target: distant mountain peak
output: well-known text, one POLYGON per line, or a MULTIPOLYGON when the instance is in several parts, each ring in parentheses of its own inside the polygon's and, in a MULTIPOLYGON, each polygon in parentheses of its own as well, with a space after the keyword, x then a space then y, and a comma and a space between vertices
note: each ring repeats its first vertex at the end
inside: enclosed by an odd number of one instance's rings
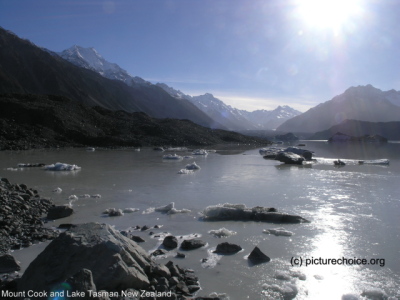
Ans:
POLYGON ((133 86, 139 84, 151 85, 152 84, 139 77, 130 75, 127 71, 123 69, 117 64, 106 61, 97 51, 94 47, 85 48, 81 46, 77 45, 73 45, 73 46, 65 50, 60 53, 58 53, 61 57, 78 66, 81 67, 92 70, 107 78, 115 80, 119 80, 124 82, 128 85, 133 86))

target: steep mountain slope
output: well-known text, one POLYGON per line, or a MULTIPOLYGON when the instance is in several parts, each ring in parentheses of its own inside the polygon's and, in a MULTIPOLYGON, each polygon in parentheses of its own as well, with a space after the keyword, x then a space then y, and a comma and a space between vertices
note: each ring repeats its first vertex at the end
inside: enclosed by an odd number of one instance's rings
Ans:
POLYGON ((145 85, 150 85, 152 84, 139 77, 130 75, 127 71, 118 66, 117 64, 108 62, 93 48, 85 48, 75 45, 70 48, 65 50, 60 53, 56 53, 61 57, 77 66, 95 71, 104 77, 115 80, 123 81, 125 83, 130 86, 145 85))
POLYGON ((388 100, 388 94, 370 85, 364 86, 352 87, 348 89, 343 93, 324 103, 320 104, 304 113, 287 121, 278 127, 277 130, 289 132, 291 131, 312 132, 316 132, 329 129, 331 127, 338 124, 347 119, 357 120, 371 122, 381 122, 400 121, 400 107, 388 100))
POLYGON ((400 122, 369 122, 353 120, 346 120, 341 123, 332 127, 327 130, 315 133, 310 139, 324 140, 328 139, 338 132, 352 136, 377 135, 382 136, 390 140, 400 140, 400 122))
POLYGON ((13 150, 39 148, 74 146, 102 146, 106 147, 125 146, 147 146, 160 145, 183 146, 208 145, 238 143, 242 144, 267 145, 269 141, 223 130, 207 128, 196 124, 188 120, 164 119, 156 119, 139 112, 129 113, 125 111, 111 111, 98 106, 88 106, 61 96, 48 95, 6 94, 0 96, 0 146, 0 150, 9 149, 13 150))
POLYGON ((226 127, 232 130, 263 130, 274 129, 285 121, 300 114, 300 112, 288 106, 280 106, 271 111, 265 110, 258 110, 251 112, 244 110, 240 110, 227 105, 222 101, 209 93, 203 94, 205 95, 193 96, 187 95, 163 83, 157 83, 157 86, 161 87, 172 96, 178 99, 186 99, 190 101, 209 116, 226 127))
POLYGON ((60 57, 52 55, 48 52, 43 50, 26 40, 21 39, 12 33, 0 27, 0 93, 22 93, 62 95, 88 105, 98 105, 111 110, 124 110, 128 112, 142 111, 153 117, 166 118, 189 119, 201 125, 214 128, 222 125, 216 123, 209 117, 188 101, 181 101, 171 96, 162 89, 154 85, 143 85, 129 86, 121 81, 107 79, 94 71, 78 67, 60 57))

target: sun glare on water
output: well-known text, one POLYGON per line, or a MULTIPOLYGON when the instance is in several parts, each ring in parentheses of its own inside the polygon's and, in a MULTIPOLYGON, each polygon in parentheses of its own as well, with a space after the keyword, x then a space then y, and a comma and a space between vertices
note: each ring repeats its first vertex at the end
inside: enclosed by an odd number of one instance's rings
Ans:
POLYGON ((298 0, 296 13, 299 18, 308 26, 312 28, 324 30, 331 29, 334 33, 338 33, 342 30, 353 25, 353 21, 362 14, 361 0, 298 0))

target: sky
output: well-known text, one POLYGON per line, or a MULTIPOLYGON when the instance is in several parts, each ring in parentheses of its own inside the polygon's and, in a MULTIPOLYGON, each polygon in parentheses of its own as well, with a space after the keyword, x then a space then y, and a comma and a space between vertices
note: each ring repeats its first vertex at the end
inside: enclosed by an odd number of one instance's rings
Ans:
POLYGON ((273 109, 280 105, 288 105, 303 112, 342 93, 349 87, 370 84, 382 90, 400 90, 400 32, 399 28, 400 1, 396 0, 187 0, 88 0, 0 0, 0 26, 37 45, 58 52, 75 45, 95 48, 107 61, 116 63, 132 75, 141 77, 153 83, 161 82, 192 96, 210 93, 233 107, 252 111, 258 109, 273 109))

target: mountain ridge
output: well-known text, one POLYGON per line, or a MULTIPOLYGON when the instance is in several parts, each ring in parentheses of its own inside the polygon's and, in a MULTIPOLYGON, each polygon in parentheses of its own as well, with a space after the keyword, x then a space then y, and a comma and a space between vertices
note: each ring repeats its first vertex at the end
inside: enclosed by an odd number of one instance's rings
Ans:
POLYGON ((400 107, 393 103, 400 102, 400 92, 394 94, 393 90, 385 92, 370 85, 347 88, 345 92, 332 98, 331 100, 321 103, 302 114, 287 121, 278 127, 276 130, 288 132, 292 131, 313 132, 317 132, 328 129, 338 124, 347 119, 351 119, 369 122, 381 122, 400 121, 400 107), (388 92, 390 92, 391 99, 388 99, 388 92))
POLYGON ((157 118, 165 118, 188 119, 200 125, 212 128, 225 128, 217 123, 188 101, 180 101, 172 97, 162 89, 154 85, 141 85, 129 86, 121 81, 106 78, 91 70, 79 67, 60 57, 43 50, 29 41, 20 38, 11 32, 0 27, 0 93, 50 94, 64 96, 87 105, 103 107, 112 110, 124 110, 128 112, 136 112, 140 111, 157 118))

